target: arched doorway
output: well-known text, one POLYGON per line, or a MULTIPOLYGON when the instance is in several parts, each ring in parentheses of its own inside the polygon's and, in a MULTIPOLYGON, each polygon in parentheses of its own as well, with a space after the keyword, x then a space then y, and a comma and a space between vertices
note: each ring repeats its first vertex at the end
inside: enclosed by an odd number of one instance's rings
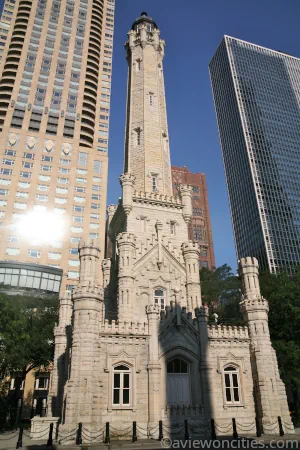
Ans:
POLYGON ((167 363, 167 401, 168 405, 190 405, 190 378, 189 367, 188 363, 181 359, 175 358, 167 363))

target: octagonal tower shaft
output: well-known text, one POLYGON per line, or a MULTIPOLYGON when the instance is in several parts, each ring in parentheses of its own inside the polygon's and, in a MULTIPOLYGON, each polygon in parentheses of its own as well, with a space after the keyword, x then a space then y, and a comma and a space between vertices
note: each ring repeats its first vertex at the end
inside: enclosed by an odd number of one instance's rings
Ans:
POLYGON ((135 176, 135 187, 137 191, 148 192, 157 192, 161 194, 171 196, 172 192, 170 154, 164 82, 162 63, 164 55, 165 42, 159 38, 160 33, 155 23, 144 13, 139 17, 128 34, 128 40, 125 45, 127 51, 128 71, 127 111, 125 145, 124 172, 135 176))

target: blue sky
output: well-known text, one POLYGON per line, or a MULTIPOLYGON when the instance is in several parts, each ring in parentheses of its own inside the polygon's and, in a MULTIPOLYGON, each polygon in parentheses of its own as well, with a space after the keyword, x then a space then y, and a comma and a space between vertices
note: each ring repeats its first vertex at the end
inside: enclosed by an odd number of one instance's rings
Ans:
POLYGON ((215 0, 116 0, 112 95, 110 131, 109 160, 108 204, 115 203, 120 194, 118 177, 122 173, 123 161, 127 67, 123 45, 126 39, 126 35, 136 17, 144 10, 156 21, 161 31, 161 36, 166 42, 164 68, 172 165, 186 166, 192 171, 205 173, 207 178, 216 262, 217 266, 227 263, 235 270, 237 265, 227 192, 208 70, 208 64, 224 34, 277 50, 282 50, 296 56, 300 56, 300 30, 299 26, 300 8, 300 0, 229 0, 225 1, 215 0))

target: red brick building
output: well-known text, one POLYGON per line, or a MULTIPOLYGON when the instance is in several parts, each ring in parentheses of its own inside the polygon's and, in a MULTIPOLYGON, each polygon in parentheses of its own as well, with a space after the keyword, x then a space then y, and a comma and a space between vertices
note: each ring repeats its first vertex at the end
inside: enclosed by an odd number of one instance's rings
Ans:
POLYGON ((206 183, 206 176, 202 173, 191 173, 186 166, 180 167, 172 166, 172 179, 174 196, 178 196, 178 187, 184 184, 193 185, 193 191, 192 201, 193 215, 190 223, 189 234, 190 239, 199 243, 201 251, 200 254, 199 263, 200 267, 206 267, 210 269, 215 268, 215 261, 210 217, 208 199, 208 195, 206 183))

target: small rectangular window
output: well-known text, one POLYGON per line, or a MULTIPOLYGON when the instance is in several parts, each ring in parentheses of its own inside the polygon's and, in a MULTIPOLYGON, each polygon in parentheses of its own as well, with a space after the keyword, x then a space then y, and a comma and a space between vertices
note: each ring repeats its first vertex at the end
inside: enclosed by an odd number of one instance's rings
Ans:
POLYGON ((102 172, 102 161, 98 160, 95 160, 94 163, 94 173, 99 174, 103 173, 102 172))

